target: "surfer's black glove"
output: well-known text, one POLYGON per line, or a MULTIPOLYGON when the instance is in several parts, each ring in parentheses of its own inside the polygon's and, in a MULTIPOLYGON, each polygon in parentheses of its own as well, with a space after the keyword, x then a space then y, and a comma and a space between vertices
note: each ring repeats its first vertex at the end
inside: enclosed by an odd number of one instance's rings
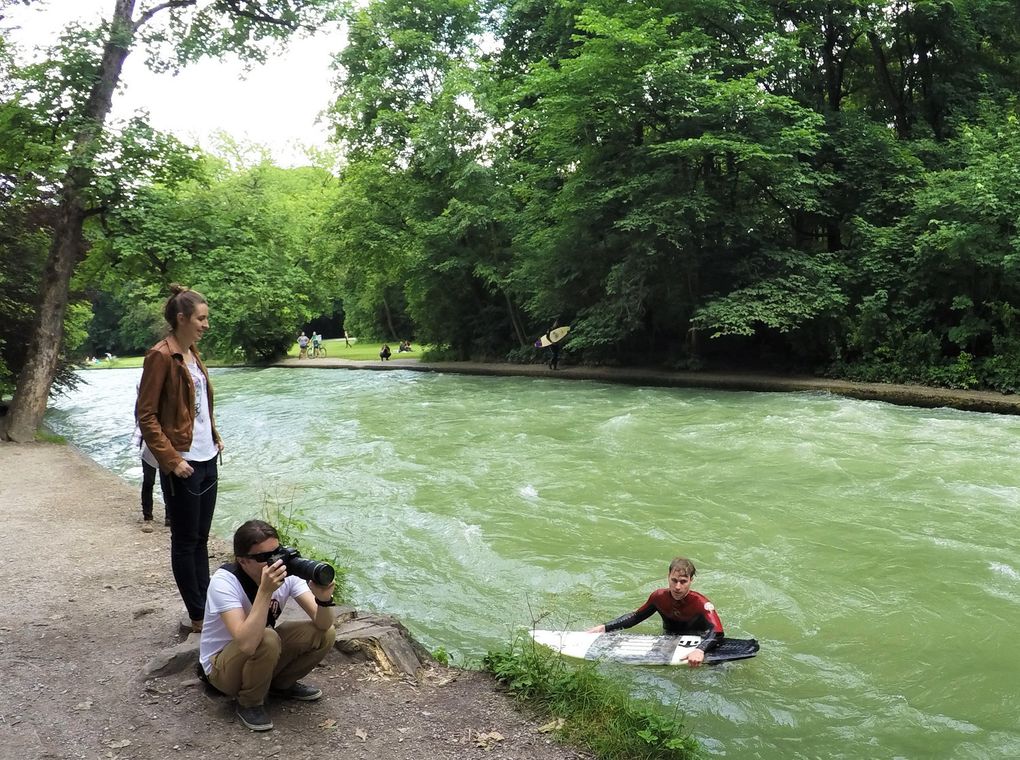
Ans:
POLYGON ((706 653, 713 650, 720 644, 724 634, 721 632, 717 632, 713 629, 710 629, 702 634, 702 639, 696 648, 701 650, 706 653))

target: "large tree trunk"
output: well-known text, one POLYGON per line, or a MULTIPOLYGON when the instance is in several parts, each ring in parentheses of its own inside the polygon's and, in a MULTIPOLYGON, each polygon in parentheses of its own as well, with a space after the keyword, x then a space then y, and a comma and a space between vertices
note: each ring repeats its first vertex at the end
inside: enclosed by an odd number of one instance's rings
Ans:
POLYGON ((92 165, 98 140, 112 105, 112 96, 120 78, 124 62, 129 52, 134 32, 132 21, 135 0, 116 0, 110 35, 83 113, 84 125, 75 138, 70 157, 71 167, 64 177, 56 226, 43 277, 41 297, 23 368, 20 372, 8 422, 7 437, 16 442, 32 441, 42 420, 57 366, 64 335, 64 319, 68 304, 70 278, 83 253, 83 225, 87 212, 82 197, 93 179, 92 165))
POLYGON ((64 333, 64 320, 68 303, 69 282, 83 246, 82 231, 85 214, 80 195, 74 187, 65 187, 55 234, 42 280, 41 297, 26 356, 26 360, 19 375, 8 424, 7 437, 16 442, 32 441, 46 411, 49 392, 56 372, 64 333))
POLYGON ((509 293, 506 289, 502 290, 506 303, 511 323, 518 341, 521 348, 524 348, 528 343, 513 303, 509 293))
POLYGON ((887 105, 893 113, 894 125, 899 139, 908 139, 910 132, 910 126, 903 88, 895 83, 890 68, 881 40, 874 31, 868 31, 867 37, 871 45, 875 61, 876 74, 886 98, 887 105))

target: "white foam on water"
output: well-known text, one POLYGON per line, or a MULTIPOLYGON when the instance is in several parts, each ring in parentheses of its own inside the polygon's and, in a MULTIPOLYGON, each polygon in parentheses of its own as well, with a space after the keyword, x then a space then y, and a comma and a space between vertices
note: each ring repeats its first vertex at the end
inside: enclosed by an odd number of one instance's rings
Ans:
POLYGON ((485 544, 483 537, 481 526, 474 524, 469 524, 459 520, 455 523, 459 525, 459 531, 464 539, 468 542, 483 545, 485 544))
POLYGON ((537 490, 532 484, 528 484, 518 489, 518 494, 523 498, 530 500, 537 500, 539 495, 537 490))
POLYGON ((1014 581, 1020 581, 1020 571, 1018 571, 1014 568, 1003 563, 993 562, 989 564, 989 568, 995 573, 1002 575, 1014 581))
POLYGON ((625 413, 608 419, 602 426, 606 428, 619 428, 628 425, 634 421, 634 416, 630 413, 625 413))

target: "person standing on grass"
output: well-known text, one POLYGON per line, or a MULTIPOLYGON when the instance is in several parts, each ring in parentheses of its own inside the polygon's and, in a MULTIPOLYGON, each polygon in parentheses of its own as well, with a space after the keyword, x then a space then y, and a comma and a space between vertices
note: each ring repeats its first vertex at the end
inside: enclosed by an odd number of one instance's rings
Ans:
POLYGON ((164 316, 170 327, 168 336, 153 346, 145 356, 135 409, 136 420, 146 445, 159 466, 160 483, 171 531, 171 565, 176 584, 187 609, 193 631, 201 631, 209 579, 208 538, 216 503, 218 478, 217 459, 224 448, 213 418, 213 392, 207 371, 195 346, 209 327, 209 309, 205 298, 195 291, 174 283, 164 309, 164 316))

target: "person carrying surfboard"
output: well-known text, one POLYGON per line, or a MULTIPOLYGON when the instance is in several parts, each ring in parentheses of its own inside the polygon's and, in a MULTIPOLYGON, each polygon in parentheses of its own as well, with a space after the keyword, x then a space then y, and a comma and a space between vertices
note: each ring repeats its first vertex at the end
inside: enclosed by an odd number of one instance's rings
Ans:
POLYGON ((549 328, 549 330, 537 340, 534 344, 536 348, 550 348, 550 353, 547 365, 553 370, 557 370, 562 346, 561 342, 566 335, 571 330, 569 326, 557 327, 558 321, 549 328))
POLYGON ((588 633, 603 633, 629 628, 645 620, 657 611, 661 615, 664 631, 669 634, 701 636, 701 641, 687 657, 689 667, 698 667, 704 660, 706 653, 718 646, 724 635, 723 625, 713 605, 707 597, 690 588, 696 572, 694 564, 688 558, 676 557, 670 564, 668 574, 668 587, 653 591, 646 602, 636 610, 603 624, 588 629, 588 633))

